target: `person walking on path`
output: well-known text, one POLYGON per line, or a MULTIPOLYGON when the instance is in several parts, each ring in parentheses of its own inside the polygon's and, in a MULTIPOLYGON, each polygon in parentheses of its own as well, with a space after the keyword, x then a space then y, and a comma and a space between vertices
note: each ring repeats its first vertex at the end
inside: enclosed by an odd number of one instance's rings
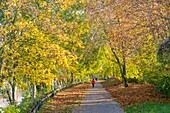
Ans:
POLYGON ((93 78, 91 82, 92 84, 93 89, 94 88, 95 80, 93 78))
POLYGON ((95 83, 95 88, 89 88, 91 89, 87 90, 86 95, 82 101, 81 101, 80 105, 74 108, 73 107, 72 113, 125 113, 124 111, 117 102, 112 100, 112 97, 110 93, 105 90, 101 84, 101 81, 99 81, 95 83))

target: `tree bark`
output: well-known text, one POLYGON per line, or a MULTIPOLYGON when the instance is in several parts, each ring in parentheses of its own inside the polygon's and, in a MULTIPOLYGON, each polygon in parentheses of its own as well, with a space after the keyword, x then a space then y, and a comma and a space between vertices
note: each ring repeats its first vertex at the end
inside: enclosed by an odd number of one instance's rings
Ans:
POLYGON ((15 92, 16 88, 14 84, 12 87, 12 104, 14 104, 16 100, 15 96, 16 98, 16 90, 15 92))
POLYGON ((123 58, 123 71, 122 78, 124 82, 124 86, 127 87, 128 87, 128 85, 126 75, 126 59, 124 55, 123 58))
POLYGON ((11 93, 9 92, 8 91, 8 96, 10 96, 10 103, 13 104, 15 103, 16 99, 16 88, 15 79, 14 77, 12 82, 10 81, 9 83, 11 88, 9 89, 11 89, 11 93))
POLYGON ((16 101, 16 80, 14 76, 13 79, 11 86, 12 90, 12 99, 13 105, 16 101))
POLYGON ((6 93, 7 93, 10 104, 12 104, 11 94, 10 93, 9 89, 7 89, 6 93))
POLYGON ((36 97, 36 86, 37 85, 33 84, 32 89, 32 94, 31 98, 32 96, 32 101, 34 101, 36 97))
POLYGON ((72 72, 71 73, 71 84, 75 83, 74 82, 74 76, 72 72))
POLYGON ((124 86, 124 87, 128 87, 128 85, 126 77, 126 60, 124 55, 123 58, 123 66, 122 66, 118 57, 115 51, 111 48, 112 52, 113 52, 114 56, 115 57, 120 70, 120 73, 123 80, 124 86))

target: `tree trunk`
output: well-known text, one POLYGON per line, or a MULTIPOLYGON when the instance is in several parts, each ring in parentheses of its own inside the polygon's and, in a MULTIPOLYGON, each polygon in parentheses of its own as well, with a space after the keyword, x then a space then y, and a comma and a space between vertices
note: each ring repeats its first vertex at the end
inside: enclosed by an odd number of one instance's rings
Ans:
POLYGON ((34 101, 36 97, 36 86, 37 85, 33 84, 32 89, 32 101, 34 101))
POLYGON ((32 86, 28 81, 27 83, 29 94, 32 98, 32 86))
POLYGON ((74 84, 75 80, 74 82, 74 76, 72 72, 71 73, 71 84, 74 84))
POLYGON ((126 59, 124 55, 123 58, 123 71, 122 78, 124 82, 124 86, 127 87, 128 87, 128 85, 126 75, 126 59))
POLYGON ((63 80, 60 81, 61 88, 63 88, 64 87, 63 82, 63 80))
POLYGON ((16 100, 16 88, 15 79, 14 77, 12 83, 11 81, 9 82, 10 86, 11 94, 9 90, 8 90, 7 94, 8 92, 8 96, 10 96, 10 100, 9 98, 11 104, 14 104, 16 100))
POLYGON ((14 104, 16 100, 16 88, 14 84, 12 87, 12 104, 14 104))
POLYGON ((128 85, 126 77, 126 63, 125 56, 123 56, 123 66, 122 66, 118 57, 114 50, 111 48, 114 55, 117 61, 117 63, 119 67, 121 76, 123 80, 124 86, 127 87, 128 87, 128 85))
POLYGON ((12 105, 12 101, 10 91, 11 90, 7 89, 6 92, 7 93, 10 104, 12 105))
POLYGON ((56 88, 56 81, 55 79, 53 83, 54 87, 54 91, 56 88))
POLYGON ((15 103, 16 99, 16 81, 15 77, 13 77, 13 81, 11 85, 12 89, 12 97, 13 105, 15 103))

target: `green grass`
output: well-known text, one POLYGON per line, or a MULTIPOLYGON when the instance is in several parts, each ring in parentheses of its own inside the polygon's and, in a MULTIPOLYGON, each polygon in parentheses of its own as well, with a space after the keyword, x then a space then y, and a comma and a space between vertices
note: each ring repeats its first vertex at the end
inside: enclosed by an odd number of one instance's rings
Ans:
POLYGON ((64 113, 72 113, 72 109, 67 107, 63 110, 61 111, 64 113))
POLYGON ((79 101, 74 102, 74 104, 80 104, 81 102, 81 100, 77 100, 79 101))
POLYGON ((165 103, 151 102, 146 102, 144 103, 138 104, 140 103, 138 103, 134 105, 129 108, 125 108, 126 113, 170 113, 170 103, 165 103))

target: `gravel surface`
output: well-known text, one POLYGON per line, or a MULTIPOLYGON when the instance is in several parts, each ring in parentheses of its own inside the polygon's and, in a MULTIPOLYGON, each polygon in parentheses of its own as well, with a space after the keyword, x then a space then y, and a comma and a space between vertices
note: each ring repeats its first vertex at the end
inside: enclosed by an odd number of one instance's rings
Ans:
POLYGON ((88 90, 87 93, 85 97, 82 101, 80 105, 81 106, 76 107, 73 111, 73 113, 125 113, 123 109, 119 106, 119 104, 111 99, 111 95, 103 88, 100 82, 96 82, 95 87, 88 90))

